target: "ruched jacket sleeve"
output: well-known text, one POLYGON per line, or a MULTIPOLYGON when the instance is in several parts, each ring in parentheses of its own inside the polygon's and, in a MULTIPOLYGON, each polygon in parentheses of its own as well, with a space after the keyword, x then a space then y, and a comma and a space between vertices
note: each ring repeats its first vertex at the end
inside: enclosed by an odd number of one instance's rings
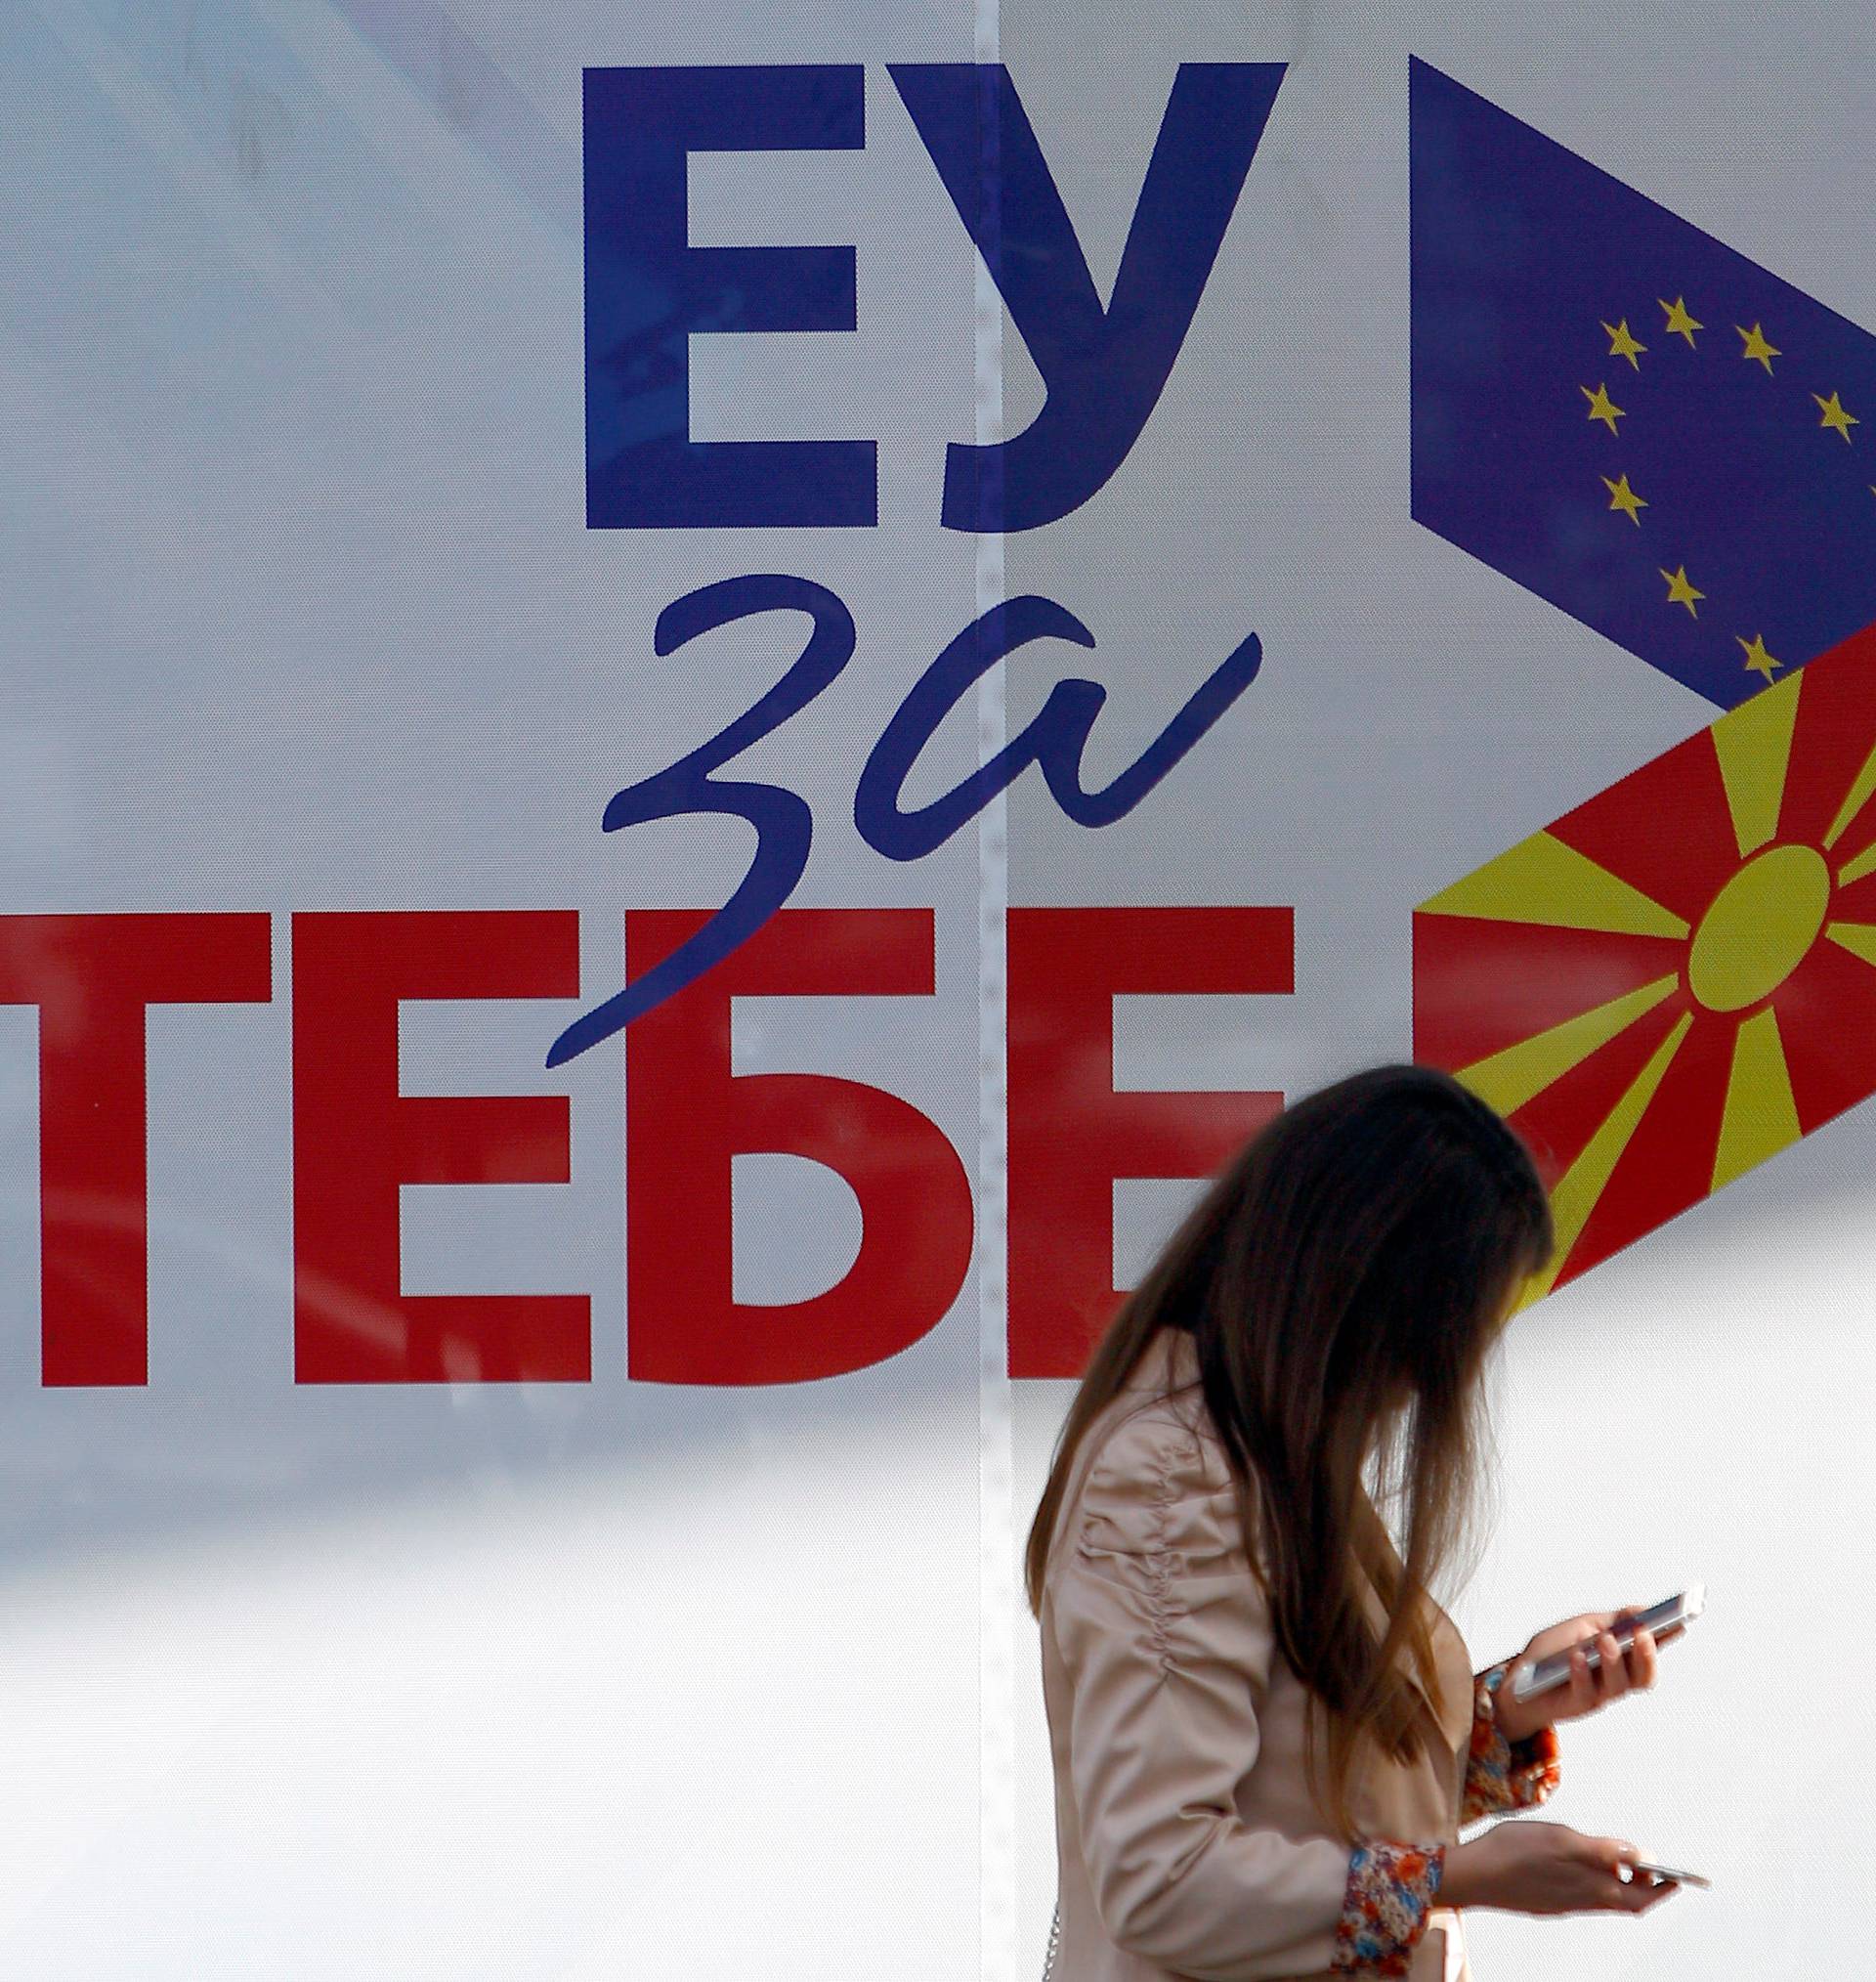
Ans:
POLYGON ((1259 1756, 1259 1716, 1277 1652, 1267 1605, 1249 1562, 1223 1458, 1160 1410, 1125 1418, 1096 1454, 1053 1549, 1049 1584, 1054 1632, 1072 1682, 1070 1740, 1072 1784, 1088 1878, 1104 1928, 1117 1946, 1164 1969, 1204 1982, 1252 1982, 1326 1972, 1404 1973, 1406 1947, 1420 1936, 1444 1855, 1409 1844, 1357 1853, 1329 1836, 1296 1837, 1245 1824, 1235 1792, 1259 1756), (1390 1920, 1368 1906, 1364 1947, 1353 1946, 1348 1911, 1402 1853, 1416 1860, 1420 1898, 1390 1920))

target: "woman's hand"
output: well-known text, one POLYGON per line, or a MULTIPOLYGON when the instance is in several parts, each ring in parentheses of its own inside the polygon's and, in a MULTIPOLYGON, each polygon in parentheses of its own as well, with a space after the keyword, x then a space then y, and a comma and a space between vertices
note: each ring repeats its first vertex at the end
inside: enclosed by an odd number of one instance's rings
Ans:
POLYGON ((1599 1911, 1641 1913, 1677 1889, 1676 1882, 1638 1873, 1625 1879, 1621 1870, 1641 1856, 1634 1844, 1615 1838, 1591 1836, 1555 1823, 1523 1819, 1503 1822, 1475 1840, 1449 1847, 1434 1904, 1453 1907, 1479 1906, 1533 1915, 1555 1915, 1599 1911))
POLYGON ((1613 1632, 1631 1620, 1642 1607, 1629 1606, 1617 1612, 1578 1615, 1536 1634, 1513 1663, 1513 1672, 1496 1696, 1497 1722, 1509 1741, 1518 1741, 1548 1724, 1586 1716, 1628 1693, 1652 1688, 1657 1675, 1657 1643, 1671 1639, 1682 1627, 1677 1624, 1658 1638, 1648 1630, 1638 1630, 1625 1658, 1613 1632), (1510 1688, 1518 1668, 1565 1649, 1572 1650, 1570 1676, 1564 1684, 1522 1703, 1514 1698, 1510 1688), (1592 1643, 1599 1647, 1599 1665, 1590 1668, 1586 1654, 1592 1643))

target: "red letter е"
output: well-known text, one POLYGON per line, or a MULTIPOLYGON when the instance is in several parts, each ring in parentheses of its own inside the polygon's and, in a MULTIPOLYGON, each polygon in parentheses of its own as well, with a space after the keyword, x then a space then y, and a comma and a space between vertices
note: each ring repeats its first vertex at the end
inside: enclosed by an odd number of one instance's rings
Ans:
POLYGON ((1008 914, 1009 1367, 1012 1378, 1077 1377, 1119 1298, 1112 1284, 1113 1183, 1118 1178, 1205 1178, 1282 1106, 1278 1093, 1115 1093, 1112 1000, 1122 994, 1289 993, 1294 990, 1294 914, 1288 907, 1182 908, 1012 909, 1008 914))
POLYGON ((398 1017, 401 999, 569 998, 578 993, 577 916, 572 911, 297 914, 292 923, 296 1380, 303 1383, 589 1380, 590 1306, 587 1295, 409 1296, 402 1292, 399 1189, 402 1184, 566 1183, 570 1173, 568 1101, 566 1096, 404 1097, 398 1093, 398 1017))

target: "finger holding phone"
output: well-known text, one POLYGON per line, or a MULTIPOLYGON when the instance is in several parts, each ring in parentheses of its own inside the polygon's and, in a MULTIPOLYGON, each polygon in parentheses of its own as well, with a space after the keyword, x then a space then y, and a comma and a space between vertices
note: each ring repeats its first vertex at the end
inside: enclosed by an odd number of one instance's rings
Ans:
MULTIPOLYGON (((1482 1904, 1519 1912, 1644 1911, 1684 1883, 1710 1886, 1706 1877, 1647 1860, 1627 1840, 1588 1836, 1564 1826, 1527 1821, 1504 1824, 1450 1853, 1443 1890, 1453 1905, 1482 1904)), ((1515 1742, 1558 1720, 1581 1718, 1620 1698, 1655 1685, 1658 1646, 1681 1634, 1704 1607, 1704 1589, 1695 1584, 1646 1611, 1631 1605, 1614 1612, 1580 1614, 1537 1633, 1511 1666, 1508 1683, 1495 1693, 1495 1712, 1501 1734, 1515 1742)))
POLYGON ((1644 1627, 1637 1629, 1625 1653, 1616 1633, 1642 1614, 1643 1606, 1630 1604, 1619 1611, 1579 1614, 1537 1633, 1514 1661, 1514 1670, 1564 1652, 1569 1652, 1569 1675, 1564 1685, 1520 1702, 1508 1686, 1497 1695, 1497 1721, 1509 1741, 1524 1739, 1542 1727, 1585 1716, 1633 1692, 1651 1690, 1658 1676, 1657 1647, 1680 1633, 1685 1625, 1675 1625, 1658 1635, 1644 1627), (1594 1646, 1599 1656, 1593 1666, 1587 1655, 1594 1646))
POLYGON ((1502 1822, 1483 1835, 1448 1850, 1439 1895, 1441 1903, 1460 1909, 1473 1904, 1537 1916, 1591 1912, 1642 1913, 1678 1890, 1678 1881, 1658 1876, 1646 1867, 1635 1845, 1623 1839, 1588 1835, 1561 1824, 1532 1819, 1502 1822))

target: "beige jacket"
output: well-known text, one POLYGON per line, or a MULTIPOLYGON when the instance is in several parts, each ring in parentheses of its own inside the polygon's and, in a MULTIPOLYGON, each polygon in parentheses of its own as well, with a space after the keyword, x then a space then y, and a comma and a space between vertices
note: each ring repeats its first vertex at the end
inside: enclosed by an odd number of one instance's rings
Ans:
MULTIPOLYGON (((1044 1687, 1054 1766, 1061 1933, 1053 1982, 1273 1982, 1276 1977, 1330 1982, 1333 1964, 1351 1854, 1307 1793, 1302 1763, 1304 1690, 1276 1651, 1269 1612, 1249 1567, 1226 1462, 1204 1408, 1191 1338, 1169 1330, 1150 1347, 1130 1388, 1098 1417, 1080 1448, 1053 1536, 1041 1620, 1044 1687)), ((1417 1845, 1456 1842, 1475 1698, 1467 1647, 1442 1612, 1433 1635, 1444 1711, 1436 1716, 1422 1690, 1427 1748, 1417 1766, 1373 1756, 1351 1784, 1351 1811, 1362 1837, 1417 1845)), ((1412 1958, 1411 1982, 1464 1982, 1468 1974, 1458 1914, 1435 1906, 1412 1958)), ((1380 1599, 1370 1590, 1371 1616, 1385 1624, 1380 1599)))

